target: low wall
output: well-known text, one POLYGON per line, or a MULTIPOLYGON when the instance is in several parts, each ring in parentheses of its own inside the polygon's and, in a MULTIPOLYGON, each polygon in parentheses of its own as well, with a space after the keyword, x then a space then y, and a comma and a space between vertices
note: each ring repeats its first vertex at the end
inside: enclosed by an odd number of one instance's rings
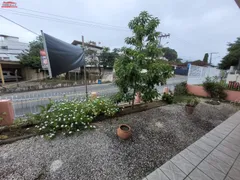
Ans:
MULTIPOLYGON (((203 86, 187 85, 187 88, 189 93, 197 96, 206 97, 210 97, 210 95, 205 91, 203 86)), ((235 102, 239 102, 240 104, 240 91, 225 90, 225 91, 227 94, 226 100, 235 102)))

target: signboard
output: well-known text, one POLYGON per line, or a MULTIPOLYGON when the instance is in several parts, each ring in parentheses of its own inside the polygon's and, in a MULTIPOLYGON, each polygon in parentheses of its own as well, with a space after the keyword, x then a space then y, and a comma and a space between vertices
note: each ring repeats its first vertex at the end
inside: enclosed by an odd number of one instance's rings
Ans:
POLYGON ((48 60, 46 54, 47 53, 43 50, 40 50, 40 54, 42 69, 44 70, 48 70, 48 60))

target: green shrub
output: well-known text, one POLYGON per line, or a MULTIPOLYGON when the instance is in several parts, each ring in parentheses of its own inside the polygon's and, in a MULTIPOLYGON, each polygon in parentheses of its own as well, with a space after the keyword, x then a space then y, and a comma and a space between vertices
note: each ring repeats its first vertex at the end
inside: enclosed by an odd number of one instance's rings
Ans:
POLYGON ((170 104, 172 104, 174 99, 174 97, 172 93, 164 93, 162 96, 162 100, 167 103, 170 104))
POLYGON ((77 131, 84 129, 94 128, 96 127, 89 124, 99 115, 113 116, 118 110, 118 108, 113 102, 108 99, 97 98, 92 100, 86 101, 71 101, 65 100, 61 102, 56 103, 52 101, 45 107, 42 107, 41 113, 35 116, 36 121, 41 121, 40 125, 35 126, 38 128, 40 134, 45 134, 45 137, 52 138, 56 135, 56 133, 61 131, 64 135, 68 135, 72 134, 77 131))
POLYGON ((205 82, 203 84, 204 89, 208 92, 211 97, 211 98, 215 98, 220 100, 221 99, 225 99, 227 95, 227 94, 224 92, 225 88, 220 82, 218 82, 216 78, 213 78, 207 77, 205 82))
POLYGON ((174 93, 174 95, 178 96, 179 95, 187 95, 188 94, 187 87, 187 83, 186 82, 182 82, 178 84, 175 86, 174 93))
POLYGON ((196 98, 192 98, 187 100, 187 105, 190 106, 194 107, 198 105, 199 101, 200 100, 196 98))

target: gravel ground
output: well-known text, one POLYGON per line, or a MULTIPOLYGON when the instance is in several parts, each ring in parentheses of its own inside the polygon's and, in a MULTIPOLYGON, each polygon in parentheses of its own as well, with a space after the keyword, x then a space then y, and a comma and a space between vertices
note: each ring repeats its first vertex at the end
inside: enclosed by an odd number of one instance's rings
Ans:
POLYGON ((55 139, 50 141, 37 137, 31 138, 0 147, 0 179, 26 179, 54 179, 68 180, 72 179, 89 180, 95 179, 98 180, 116 180, 141 179, 160 166, 165 162, 202 136, 238 110, 228 104, 223 104, 216 106, 200 103, 197 107, 193 115, 186 115, 183 105, 173 105, 165 106, 138 113, 96 123, 98 129, 85 131, 68 137, 59 136, 55 139), (132 127, 133 133, 132 139, 125 141, 119 140, 116 134, 116 129, 120 123, 127 123, 132 127))

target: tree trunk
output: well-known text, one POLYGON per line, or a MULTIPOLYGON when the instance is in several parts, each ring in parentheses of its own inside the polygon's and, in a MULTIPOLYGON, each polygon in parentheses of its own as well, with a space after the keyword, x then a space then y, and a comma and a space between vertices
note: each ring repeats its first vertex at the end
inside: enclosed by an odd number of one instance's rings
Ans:
POLYGON ((134 89, 133 93, 132 106, 132 110, 134 108, 135 96, 136 90, 134 89))

